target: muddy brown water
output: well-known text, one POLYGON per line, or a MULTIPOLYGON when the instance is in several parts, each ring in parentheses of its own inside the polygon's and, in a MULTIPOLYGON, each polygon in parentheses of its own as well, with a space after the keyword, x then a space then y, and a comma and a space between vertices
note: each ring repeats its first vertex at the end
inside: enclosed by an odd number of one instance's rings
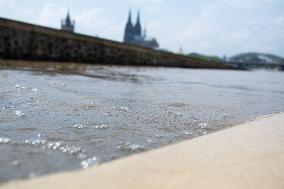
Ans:
POLYGON ((106 162, 132 154, 156 148, 203 135, 253 119, 259 116, 284 111, 284 73, 276 71, 248 71, 214 70, 136 67, 101 66, 72 64, 21 62, 1 66, 0 77, 0 182, 3 183, 12 179, 22 179, 57 172, 86 168, 92 165, 106 162))

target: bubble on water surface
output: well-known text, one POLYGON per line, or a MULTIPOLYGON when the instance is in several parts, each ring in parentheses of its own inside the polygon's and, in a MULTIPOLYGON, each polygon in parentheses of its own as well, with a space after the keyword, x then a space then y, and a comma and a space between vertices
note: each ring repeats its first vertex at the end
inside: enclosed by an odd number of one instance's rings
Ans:
POLYGON ((26 144, 34 146, 41 146, 43 150, 44 149, 48 149, 52 151, 58 151, 64 153, 66 153, 72 155, 76 155, 80 158, 84 158, 84 154, 87 154, 87 152, 83 149, 79 147, 73 146, 69 146, 69 145, 59 141, 55 142, 48 142, 45 140, 40 139, 41 135, 42 134, 39 134, 37 139, 31 139, 29 140, 27 139, 22 142, 22 144, 26 144))
POLYGON ((109 127, 107 126, 102 124, 100 125, 96 125, 95 128, 98 129, 107 129, 109 127))
POLYGON ((82 124, 76 124, 72 127, 78 129, 83 129, 88 127, 82 124))
POLYGON ((156 138, 162 138, 163 136, 164 135, 158 134, 156 134, 156 138))
POLYGON ((188 136, 192 135, 192 133, 188 131, 181 131, 180 134, 184 135, 188 135, 188 136))
POLYGON ((20 84, 16 84, 15 87, 18 89, 27 89, 27 87, 25 86, 21 86, 20 84))
POLYGON ((130 110, 126 107, 122 107, 118 109, 124 111, 128 111, 130 110))
POLYGON ((4 137, 2 138, 0 138, 0 144, 6 144, 12 141, 11 140, 11 139, 4 137))
POLYGON ((83 161, 80 163, 82 168, 86 169, 87 168, 92 165, 94 165, 98 163, 98 158, 95 156, 93 157, 83 161))
POLYGON ((118 149, 122 150, 123 151, 131 151, 135 152, 140 151, 144 151, 145 149, 146 148, 142 145, 134 144, 129 143, 131 142, 127 142, 123 144, 119 146, 118 145, 118 149))
POLYGON ((23 143, 25 144, 36 145, 42 145, 46 144, 46 141, 45 140, 35 139, 29 139, 31 140, 26 139, 23 143))
POLYGON ((21 110, 17 110, 16 109, 15 114, 20 117, 24 117, 25 115, 21 110))
POLYGON ((37 93, 39 90, 40 89, 34 88, 30 90, 32 90, 32 91, 37 93))
POLYGON ((208 128, 208 124, 206 123, 199 123, 198 126, 198 128, 204 129, 208 128))
POLYGON ((111 116, 111 114, 112 113, 109 112, 105 113, 105 116, 111 116))
POLYGON ((168 115, 172 115, 176 117, 182 117, 184 115, 182 113, 178 113, 170 111, 167 110, 167 113, 168 115))
POLYGON ((196 116, 193 117, 193 122, 197 122, 198 121, 198 117, 196 116))
POLYGON ((60 142, 50 142, 47 144, 47 148, 54 150, 60 149, 58 148, 62 145, 61 144, 60 142))
POLYGON ((116 109, 122 111, 128 112, 130 110, 126 107, 118 107, 114 106, 111 108, 116 109))

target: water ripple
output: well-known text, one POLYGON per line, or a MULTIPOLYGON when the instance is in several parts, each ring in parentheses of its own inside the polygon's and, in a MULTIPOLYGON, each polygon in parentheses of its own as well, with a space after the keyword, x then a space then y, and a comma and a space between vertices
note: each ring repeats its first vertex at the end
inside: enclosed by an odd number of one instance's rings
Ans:
POLYGON ((145 150, 145 148, 143 145, 133 144, 129 143, 131 142, 127 142, 123 144, 118 146, 117 148, 122 151, 126 151, 135 152, 140 151, 140 152, 145 150))

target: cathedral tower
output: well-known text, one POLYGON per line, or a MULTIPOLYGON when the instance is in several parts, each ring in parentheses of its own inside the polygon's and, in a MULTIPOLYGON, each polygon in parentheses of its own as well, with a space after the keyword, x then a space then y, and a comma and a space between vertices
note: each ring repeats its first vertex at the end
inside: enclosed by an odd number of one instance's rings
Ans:
POLYGON ((142 30, 140 20, 140 12, 138 12, 137 16, 137 20, 134 30, 135 30, 135 34, 136 36, 140 36, 141 38, 142 34, 142 30))
POLYGON ((129 12, 128 20, 125 28, 124 41, 124 42, 128 43, 132 43, 131 42, 133 39, 134 31, 134 27, 132 23, 132 18, 131 9, 129 12))
POLYGON ((68 10, 66 18, 61 21, 61 29, 65 31, 74 32, 75 26, 75 21, 71 21, 70 14, 69 15, 69 10, 68 10))
POLYGON ((143 34, 142 31, 142 30, 140 18, 140 11, 138 11, 137 15, 137 19, 135 24, 132 23, 132 17, 131 10, 129 11, 128 20, 126 24, 124 36, 124 43, 138 45, 150 48, 157 48, 160 46, 155 38, 148 38, 146 35, 146 26, 143 34))

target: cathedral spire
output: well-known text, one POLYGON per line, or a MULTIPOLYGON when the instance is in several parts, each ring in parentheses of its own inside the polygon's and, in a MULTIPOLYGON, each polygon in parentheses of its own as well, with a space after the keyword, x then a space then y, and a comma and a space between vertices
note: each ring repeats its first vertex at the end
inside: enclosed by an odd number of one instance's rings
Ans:
POLYGON ((62 20, 61 25, 61 29, 66 31, 73 32, 74 32, 75 26, 75 21, 71 21, 70 13, 69 9, 68 9, 66 18, 62 20))
POLYGON ((135 31, 137 36, 141 36, 142 34, 142 30, 140 20, 140 11, 138 11, 137 16, 137 21, 135 27, 135 31))
POLYGON ((129 9, 128 23, 132 23, 132 16, 131 9, 129 9))
POLYGON ((147 27, 145 23, 144 30, 144 32, 143 33, 145 39, 147 35, 147 27))
POLYGON ((141 26, 140 21, 140 9, 137 14, 137 21, 136 25, 140 24, 141 26))
POLYGON ((124 42, 130 43, 132 40, 132 36, 134 33, 134 27, 132 23, 132 17, 131 8, 129 11, 128 20, 126 24, 124 38, 124 42))
POLYGON ((66 23, 67 25, 71 25, 70 13, 69 8, 67 12, 66 23))

